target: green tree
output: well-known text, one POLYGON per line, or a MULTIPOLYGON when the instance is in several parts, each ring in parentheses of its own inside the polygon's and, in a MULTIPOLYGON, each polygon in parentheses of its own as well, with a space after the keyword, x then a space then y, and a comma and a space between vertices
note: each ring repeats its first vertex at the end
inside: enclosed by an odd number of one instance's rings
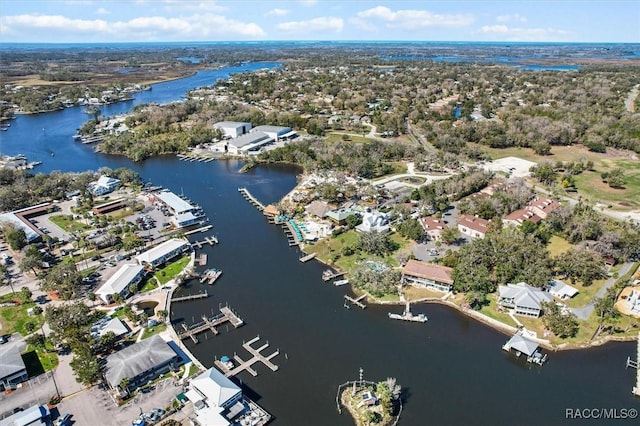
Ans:
POLYGON ((601 278, 605 276, 605 268, 604 263, 601 257, 593 251, 586 249, 580 249, 572 248, 558 256, 555 260, 555 265, 558 270, 566 275, 573 283, 581 281, 584 286, 590 286, 594 280, 601 278))
POLYGON ((101 377, 99 364, 97 358, 93 355, 89 349, 87 349, 75 353, 70 365, 77 380, 84 385, 89 386, 97 382, 101 377))
POLYGON ((551 301, 552 302, 543 302, 542 306, 544 313, 542 320, 546 328, 552 332, 557 336, 563 338, 570 337, 574 337, 577 333, 579 329, 579 324, 575 316, 569 312, 564 312, 562 308, 558 306, 555 302, 551 301))
POLYGON ((424 238, 425 234, 424 230, 422 226, 418 220, 414 219, 407 219, 400 224, 397 229, 399 234, 405 237, 415 241, 420 241, 424 238))
POLYGON ((351 229, 355 228, 357 226, 362 223, 363 219, 362 218, 359 214, 354 214, 349 216, 345 219, 345 223, 348 228, 351 229))
POLYGON ((461 235, 460 230, 456 227, 445 227, 441 232, 441 239, 445 244, 449 244, 449 245, 457 243, 461 235))
POLYGON ((604 296, 595 300, 595 312, 599 319, 599 325, 595 335, 596 336, 603 332, 606 328, 610 328, 610 333, 614 332, 616 322, 619 320, 620 314, 614 306, 617 295, 617 289, 614 287, 608 289, 604 296))
POLYGON ((27 242, 26 234, 24 230, 9 222, 3 222, 1 228, 3 236, 5 240, 12 250, 19 250, 26 246, 27 242))
POLYGON ((62 299, 69 300, 77 296, 79 288, 82 282, 82 276, 78 270, 75 263, 70 263, 62 262, 52 267, 41 282, 41 288, 46 291, 54 291, 58 293, 62 299))
POLYGON ((375 230, 359 233, 358 248, 367 253, 383 256, 392 252, 397 249, 397 244, 391 240, 387 234, 375 230))
POLYGON ((530 171, 532 176, 542 183, 546 185, 553 185, 557 179, 558 173, 554 169, 554 165, 550 162, 543 162, 531 167, 530 171))
POLYGON ((41 269, 44 259, 43 255, 38 248, 34 245, 30 244, 26 248, 24 257, 21 260, 19 264, 21 271, 25 272, 31 270, 36 276, 36 268, 41 269))

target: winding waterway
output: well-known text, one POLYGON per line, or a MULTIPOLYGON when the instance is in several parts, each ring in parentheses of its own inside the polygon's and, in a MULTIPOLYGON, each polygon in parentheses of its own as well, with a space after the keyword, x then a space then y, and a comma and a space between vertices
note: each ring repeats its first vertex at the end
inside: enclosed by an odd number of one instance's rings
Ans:
MULTIPOLYGON (((207 367, 222 355, 249 357, 240 344, 258 335, 271 346, 264 353, 277 349, 282 353, 273 360, 281 368, 276 373, 257 363, 258 378, 241 372, 239 377, 247 392, 275 416, 276 425, 352 425, 348 414, 337 415, 335 400, 337 385, 357 377, 360 366, 364 369, 364 378, 373 381, 395 376, 406 392, 401 425, 451 424, 506 425, 581 423, 565 420, 566 409, 615 408, 640 408, 640 403, 630 395, 636 371, 624 369, 626 357, 635 355, 634 343, 613 343, 587 350, 552 353, 545 367, 532 367, 500 350, 507 337, 444 306, 430 305, 416 306, 413 311, 426 313, 430 319, 425 325, 388 320, 386 312, 403 308, 369 307, 365 310, 343 308, 342 296, 349 289, 326 284, 319 278, 324 267, 315 261, 300 264, 297 249, 289 247, 280 228, 266 223, 262 215, 239 195, 236 188, 245 186, 264 203, 274 202, 295 186, 297 169, 284 166, 260 167, 239 175, 240 161, 221 161, 206 163, 181 162, 172 156, 154 158, 138 164, 121 157, 96 154, 91 147, 72 141, 73 133, 88 117, 79 107, 56 112, 16 118, 9 131, 0 135, 0 152, 10 154, 24 153, 30 161, 44 161, 37 171, 79 171, 103 167, 131 167, 145 179, 189 196, 205 208, 221 244, 203 249, 209 256, 209 264, 225 271, 213 287, 206 286, 212 296, 205 300, 173 305, 172 320, 190 323, 228 303, 247 323, 238 330, 222 328, 220 336, 202 335, 200 345, 186 344, 207 367)), ((102 107, 105 115, 124 112, 139 102, 163 102, 180 99, 188 88, 209 84, 231 72, 248 71, 276 64, 249 64, 239 67, 210 71, 185 79, 154 85, 153 91, 138 94, 133 102, 102 107)), ((181 292, 194 293, 205 287, 195 282, 181 292)))

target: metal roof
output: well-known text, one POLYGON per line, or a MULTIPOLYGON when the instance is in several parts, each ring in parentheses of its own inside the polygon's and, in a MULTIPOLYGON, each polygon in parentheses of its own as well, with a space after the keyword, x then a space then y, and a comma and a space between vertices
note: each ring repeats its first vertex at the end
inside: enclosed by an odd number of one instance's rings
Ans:
POLYGON ((536 342, 530 340, 519 334, 515 334, 507 343, 507 345, 514 349, 518 350, 520 352, 530 356, 535 353, 539 346, 536 342))
POLYGON ((134 264, 125 264, 111 277, 100 287, 96 290, 95 294, 99 295, 103 294, 107 295, 111 295, 115 293, 119 294, 133 282, 143 270, 143 266, 134 264))
POLYGON ((223 374, 214 368, 213 367, 191 380, 191 386, 195 388, 207 399, 207 403, 218 407, 223 406, 231 399, 241 392, 240 388, 223 374))
POLYGON ((26 368, 17 345, 6 344, 1 346, 0 347, 0 379, 10 376, 26 368))
POLYGON ((181 213, 185 212, 190 211, 196 208, 196 207, 178 196, 170 191, 162 191, 156 194, 156 196, 173 210, 177 213, 181 213))
POLYGON ((166 241, 159 245, 136 256, 136 260, 141 264, 146 263, 152 264, 159 259, 176 250, 180 249, 188 244, 188 242, 184 240, 175 238, 166 241))

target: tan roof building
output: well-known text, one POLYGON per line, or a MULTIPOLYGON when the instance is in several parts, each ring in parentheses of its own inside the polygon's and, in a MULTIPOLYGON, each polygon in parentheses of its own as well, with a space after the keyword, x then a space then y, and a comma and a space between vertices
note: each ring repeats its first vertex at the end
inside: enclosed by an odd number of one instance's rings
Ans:
POLYGON ((466 235, 476 238, 483 238, 488 230, 489 221, 481 218, 469 215, 461 215, 458 220, 458 228, 460 232, 466 235))
POLYGON ((447 226, 443 219, 438 219, 432 216, 424 217, 418 219, 421 225, 431 240, 436 241, 440 240, 441 236, 441 233, 447 226))
POLYGON ((546 198, 542 198, 536 197, 535 199, 529 202, 525 208, 531 211, 541 218, 546 219, 549 214, 560 206, 559 202, 546 198))
POLYGON ((429 288, 439 291, 447 292, 451 291, 454 282, 452 278, 452 270, 454 269, 434 264, 410 259, 404 267, 402 273, 402 282, 406 284, 429 288))
POLYGON ((512 225, 517 226, 522 224, 523 222, 528 221, 535 223, 539 223, 542 219, 532 211, 527 209, 520 209, 511 213, 503 218, 502 221, 505 225, 512 225))

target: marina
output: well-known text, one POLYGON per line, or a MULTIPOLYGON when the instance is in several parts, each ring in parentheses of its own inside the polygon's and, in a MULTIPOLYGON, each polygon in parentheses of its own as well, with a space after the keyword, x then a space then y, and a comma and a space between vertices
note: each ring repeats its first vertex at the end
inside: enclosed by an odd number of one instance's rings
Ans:
POLYGON ((212 236, 204 239, 204 241, 196 241, 190 244, 196 248, 201 249, 203 245, 207 244, 212 246, 216 244, 218 244, 218 240, 216 237, 212 236))
POLYGON ((252 367, 254 363, 261 362, 270 369, 275 372, 279 367, 270 361, 279 354, 279 349, 267 356, 263 356, 261 352, 269 347, 269 343, 268 342, 256 349, 251 346, 261 339, 259 335, 242 345, 244 349, 248 351, 252 356, 249 360, 244 360, 235 353, 233 359, 239 364, 231 368, 228 367, 234 363, 229 364, 229 361, 216 360, 214 363, 228 378, 236 375, 243 371, 246 371, 254 377, 259 374, 252 367))
POLYGON ((191 325, 190 327, 183 323, 181 324, 184 330, 177 335, 182 340, 189 338, 196 344, 200 342, 195 335, 203 332, 210 331, 216 336, 218 333, 217 327, 222 324, 228 322, 235 328, 237 328, 244 325, 244 321, 238 316, 227 306, 220 308, 220 313, 214 316, 207 318, 204 314, 202 317, 202 321, 191 325))
MULTIPOLYGON (((360 302, 366 298, 366 294, 363 294, 357 298, 353 298, 347 295, 344 295, 344 299, 348 302, 361 308, 361 309, 365 309, 366 305, 364 303, 360 302)), ((345 307, 349 307, 348 306, 345 301, 345 307)))

